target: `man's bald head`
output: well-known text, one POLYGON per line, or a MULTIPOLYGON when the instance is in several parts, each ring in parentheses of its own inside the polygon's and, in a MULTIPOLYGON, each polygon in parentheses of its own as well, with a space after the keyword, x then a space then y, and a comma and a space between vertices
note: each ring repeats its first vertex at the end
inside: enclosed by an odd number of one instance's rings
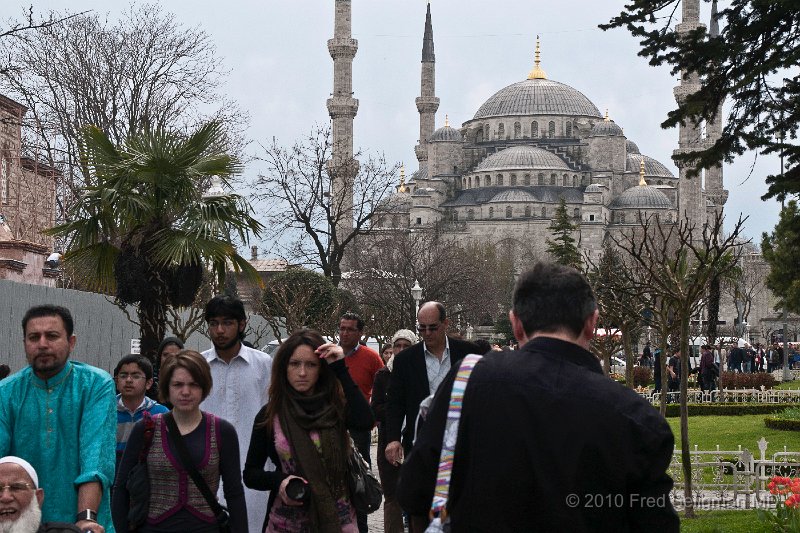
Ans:
POLYGON ((445 308, 440 302, 431 301, 423 304, 420 308, 418 314, 418 329, 421 338, 425 343, 426 348, 433 353, 440 354, 444 349, 446 345, 446 335, 449 324, 445 308))

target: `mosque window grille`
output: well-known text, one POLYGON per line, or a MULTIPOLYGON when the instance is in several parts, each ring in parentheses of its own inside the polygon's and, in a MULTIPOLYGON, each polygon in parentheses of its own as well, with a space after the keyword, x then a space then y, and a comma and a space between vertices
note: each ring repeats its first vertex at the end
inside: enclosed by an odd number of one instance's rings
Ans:
POLYGON ((512 186, 516 186, 517 184, 517 178, 516 174, 511 174, 510 177, 510 185, 512 186))
POLYGON ((543 173, 539 173, 537 178, 538 182, 538 185, 545 185, 545 178, 543 173))
POLYGON ((491 177, 488 175, 486 175, 485 178, 485 186, 491 186, 491 177))
POLYGON ((506 209, 505 214, 506 218, 512 218, 513 211, 511 206, 507 206, 506 209))
POLYGON ((498 139, 502 141, 505 137, 505 128, 503 123, 500 123, 497 130, 498 134, 498 139))
POLYGON ((550 185, 552 186, 556 185, 556 182, 557 176, 555 173, 551 173, 550 178, 550 185))
POLYGON ((503 174, 498 174, 497 177, 497 186, 503 186, 504 184, 504 179, 503 174))
POLYGON ((548 125, 548 137, 550 138, 554 138, 555 136, 555 123, 554 121, 550 121, 548 125))
POLYGON ((525 174, 524 177, 524 185, 526 186, 530 186, 531 184, 531 178, 530 174, 525 174))
POLYGON ((514 139, 518 139, 521 138, 521 123, 519 122, 515 122, 514 125, 514 131, 513 136, 514 134, 514 139))
POLYGON ((541 214, 542 218, 547 218, 547 211, 546 207, 542 207, 541 210, 541 214))
POLYGON ((578 219, 580 219, 580 209, 576 207, 573 211, 573 218, 577 220, 578 219))
POLYGON ((567 121, 566 126, 566 131, 565 133, 566 137, 572 137, 573 131, 573 126, 571 121, 567 121))
POLYGON ((525 217, 529 218, 531 215, 531 208, 530 206, 526 206, 525 209, 525 217))
POLYGON ((537 121, 533 121, 531 124, 531 138, 538 138, 539 136, 539 132, 538 123, 537 121))
POLYGON ((562 179, 563 179, 562 184, 564 187, 568 186, 569 182, 569 178, 568 174, 563 174, 562 179))
POLYGON ((469 209, 467 212, 467 220, 474 220, 474 211, 473 209, 469 209))
POLYGON ((489 210, 488 215, 489 219, 492 219, 494 214, 494 210, 493 207, 489 207, 489 210))

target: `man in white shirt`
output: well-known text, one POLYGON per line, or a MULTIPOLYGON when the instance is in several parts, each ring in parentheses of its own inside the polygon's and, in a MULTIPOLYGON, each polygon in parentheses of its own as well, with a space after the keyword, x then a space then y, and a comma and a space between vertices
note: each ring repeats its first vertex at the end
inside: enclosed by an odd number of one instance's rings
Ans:
MULTIPOLYGON (((201 409, 227 420, 235 427, 240 443, 240 468, 244 464, 250 441, 254 420, 259 410, 267 403, 272 361, 268 354, 243 345, 241 341, 247 322, 244 307, 241 301, 231 296, 216 296, 207 303, 205 310, 205 319, 208 325, 208 333, 214 347, 202 353, 210 365, 213 382, 211 393, 201 404, 201 409)), ((267 507, 268 494, 245 488, 250 531, 262 531, 267 507)), ((218 495, 222 502, 222 486, 218 495)))

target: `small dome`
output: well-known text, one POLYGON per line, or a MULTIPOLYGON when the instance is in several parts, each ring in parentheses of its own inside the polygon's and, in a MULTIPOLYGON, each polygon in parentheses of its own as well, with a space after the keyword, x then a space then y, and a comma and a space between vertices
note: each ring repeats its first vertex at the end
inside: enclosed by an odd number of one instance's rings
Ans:
POLYGON ((422 167, 413 173, 406 184, 415 184, 419 180, 424 180, 428 179, 427 167, 422 167))
POLYGON ((559 115, 601 117, 600 113, 596 106, 584 95, 577 90, 565 84, 556 81, 545 79, 528 79, 505 87, 486 100, 476 113, 473 120, 491 117, 537 115, 559 115))
POLYGON ((490 201, 495 203, 504 202, 536 202, 538 199, 528 191, 512 188, 513 189, 504 190, 495 195, 490 201))
POLYGON ((612 120, 603 120, 594 124, 591 131, 590 136, 620 136, 624 135, 622 129, 612 120))
POLYGON ((638 147, 634 142, 630 140, 626 140, 626 150, 628 154, 639 154, 641 153, 638 147))
POLYGON ((658 177, 664 177, 673 178, 675 177, 665 165, 650 157, 642 154, 628 153, 626 160, 626 171, 639 173, 640 167, 640 163, 644 158, 645 164, 645 176, 649 177, 653 176, 658 177))
POLYGON ((430 138, 430 141, 435 142, 462 142, 463 140, 460 132, 457 130, 447 125, 438 129, 434 132, 430 138))
POLYGON ((646 185, 637 185, 626 190, 618 197, 613 200, 609 206, 612 209, 670 209, 673 207, 668 197, 661 191, 653 187, 646 185))
POLYGON ((556 155, 543 149, 531 146, 515 146, 490 155, 483 160, 475 169, 476 172, 503 170, 513 170, 536 169, 551 170, 555 169, 560 170, 571 170, 567 164, 556 155))
POLYGON ((588 185, 584 192, 587 193, 601 193, 602 189, 600 185, 595 183, 588 185))

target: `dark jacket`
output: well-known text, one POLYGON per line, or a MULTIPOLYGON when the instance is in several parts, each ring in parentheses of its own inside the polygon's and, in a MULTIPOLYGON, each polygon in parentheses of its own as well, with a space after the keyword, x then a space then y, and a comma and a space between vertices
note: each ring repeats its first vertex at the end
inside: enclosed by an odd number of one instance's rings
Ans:
MULTIPOLYGON (((635 392, 604 376, 596 357, 576 344, 539 336, 516 352, 491 352, 478 363, 467 385, 457 440, 448 507, 453 532, 469 531, 502 532, 539 531, 566 531, 572 533, 591 531, 630 531, 679 532, 679 520, 668 498, 673 482, 666 472, 673 453, 674 440, 669 426, 656 409, 635 392)), ((402 508, 412 514, 422 514, 430 509, 455 368, 439 389, 417 442, 402 468, 398 496, 402 508)))
MULTIPOLYGON (((388 402, 386 408, 386 442, 401 441, 405 454, 409 451, 413 442, 414 426, 419 409, 420 402, 430 395, 425 361, 423 343, 420 342, 404 350, 395 356, 388 389, 388 402), (401 430, 404 420, 406 425, 401 437, 401 430)), ((460 362, 463 357, 471 353, 481 353, 479 347, 470 342, 448 338, 449 343, 451 367, 460 362)))
POLYGON ((49 522, 47 523, 42 523, 38 529, 37 533, 80 533, 81 530, 76 526, 74 524, 58 522, 49 522))

